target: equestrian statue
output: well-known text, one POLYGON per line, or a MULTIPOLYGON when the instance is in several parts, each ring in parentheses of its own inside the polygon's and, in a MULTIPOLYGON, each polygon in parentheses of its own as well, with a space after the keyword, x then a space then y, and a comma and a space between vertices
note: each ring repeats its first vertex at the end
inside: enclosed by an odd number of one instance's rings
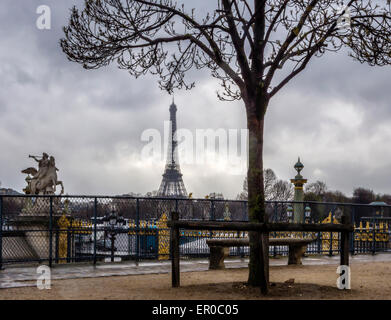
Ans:
POLYGON ((29 155, 29 159, 30 158, 34 159, 38 164, 38 170, 32 167, 29 167, 21 172, 28 175, 26 179, 27 187, 23 190, 25 194, 36 195, 51 195, 55 194, 57 185, 61 185, 61 194, 65 193, 64 192, 64 187, 62 181, 57 180, 57 171, 60 170, 56 168, 54 156, 50 156, 46 153, 43 153, 42 157, 35 156, 29 155))

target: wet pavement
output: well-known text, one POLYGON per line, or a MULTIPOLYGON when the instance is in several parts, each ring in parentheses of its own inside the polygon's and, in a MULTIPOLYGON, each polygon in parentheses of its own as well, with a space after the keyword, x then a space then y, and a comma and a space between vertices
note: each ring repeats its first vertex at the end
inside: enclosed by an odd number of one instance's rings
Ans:
MULTIPOLYGON (((95 266, 88 264, 56 265, 51 270, 51 276, 52 280, 117 276, 169 273, 171 272, 171 265, 170 261, 154 261, 150 262, 136 262, 100 263, 95 266)), ((39 275, 37 272, 38 265, 33 266, 7 266, 2 270, 0 270, 0 288, 10 288, 32 286, 36 286, 36 282, 39 275)), ((209 262, 208 259, 193 259, 191 260, 183 260, 180 262, 181 268, 181 272, 202 271, 207 271, 209 262)), ((364 255, 359 255, 351 256, 350 260, 352 264, 367 262, 391 262, 391 254, 364 255)), ((327 257, 329 256, 310 256, 303 259, 303 265, 339 265, 339 256, 327 257)), ((233 258, 225 260, 226 268, 246 268, 248 265, 248 259, 233 258)), ((280 258, 270 258, 270 266, 276 266, 287 265, 287 257, 280 258)))

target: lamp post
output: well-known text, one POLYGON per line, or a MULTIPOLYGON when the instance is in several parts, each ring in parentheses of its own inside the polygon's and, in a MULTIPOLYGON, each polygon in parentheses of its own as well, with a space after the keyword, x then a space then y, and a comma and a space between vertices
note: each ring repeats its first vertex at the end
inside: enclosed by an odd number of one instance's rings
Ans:
POLYGON ((104 224, 105 229, 105 233, 107 232, 109 235, 111 243, 111 262, 114 262, 114 253, 115 249, 114 245, 117 232, 118 234, 118 229, 125 225, 125 220, 122 216, 118 216, 115 205, 113 205, 111 209, 111 212, 105 216, 102 220, 104 224))
MULTIPOLYGON (((294 166, 294 168, 297 172, 297 174, 294 179, 291 179, 291 183, 294 184, 294 201, 299 202, 303 202, 304 200, 304 192, 303 187, 306 182, 307 184, 307 179, 304 179, 300 172, 304 169, 304 165, 301 162, 299 157, 297 162, 294 166)), ((295 203, 294 206, 294 222, 298 223, 302 223, 304 219, 304 207, 302 203, 295 203)))
POLYGON ((231 219, 231 214, 229 210, 229 206, 227 202, 225 205, 225 210, 223 214, 224 216, 224 221, 230 221, 231 219))
POLYGON ((287 208, 287 209, 286 213, 287 211, 288 222, 292 222, 293 214, 293 208, 290 203, 287 208))
POLYGON ((311 208, 307 205, 305 208, 305 219, 306 223, 309 223, 310 222, 311 214, 311 208))

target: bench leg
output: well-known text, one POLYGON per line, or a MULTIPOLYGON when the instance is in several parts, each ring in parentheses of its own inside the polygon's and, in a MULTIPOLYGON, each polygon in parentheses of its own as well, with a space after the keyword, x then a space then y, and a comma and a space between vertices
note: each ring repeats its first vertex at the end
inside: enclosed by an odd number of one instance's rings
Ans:
POLYGON ((211 270, 218 270, 225 269, 224 261, 225 257, 229 255, 229 247, 213 246, 211 247, 210 248, 210 254, 209 263, 210 261, 209 268, 211 270))
POLYGON ((302 264, 302 260, 301 259, 304 254, 306 250, 306 246, 298 246, 290 245, 289 248, 289 254, 288 261, 288 265, 300 265, 302 264))

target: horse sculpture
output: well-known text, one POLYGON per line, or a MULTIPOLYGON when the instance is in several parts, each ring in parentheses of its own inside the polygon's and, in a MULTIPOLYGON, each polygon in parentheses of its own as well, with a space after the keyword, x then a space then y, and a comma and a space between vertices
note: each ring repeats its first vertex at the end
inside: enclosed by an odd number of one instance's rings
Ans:
POLYGON ((57 172, 58 170, 55 165, 55 159, 51 155, 50 159, 47 154, 43 153, 42 159, 38 159, 38 157, 32 156, 28 156, 38 162, 39 166, 38 170, 32 167, 30 167, 22 171, 22 173, 27 174, 26 182, 28 183, 27 187, 23 190, 26 194, 37 195, 48 195, 55 194, 57 185, 61 185, 61 194, 65 193, 64 192, 64 187, 62 181, 57 180, 57 172))

